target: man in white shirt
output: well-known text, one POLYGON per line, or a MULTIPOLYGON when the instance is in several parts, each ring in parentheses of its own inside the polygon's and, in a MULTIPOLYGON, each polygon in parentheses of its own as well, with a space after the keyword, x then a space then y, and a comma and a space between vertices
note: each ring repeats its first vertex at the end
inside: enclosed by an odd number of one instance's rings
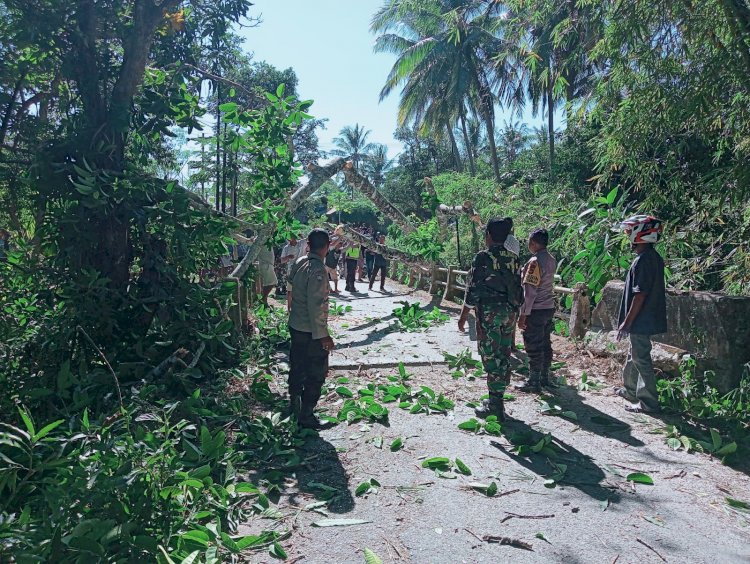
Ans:
POLYGON ((280 261, 282 265, 286 265, 287 282, 286 287, 287 305, 288 311, 291 306, 291 301, 292 287, 290 274, 292 267, 301 257, 305 256, 306 244, 301 241, 299 241, 296 235, 292 235, 289 240, 288 244, 284 246, 281 255, 280 261))

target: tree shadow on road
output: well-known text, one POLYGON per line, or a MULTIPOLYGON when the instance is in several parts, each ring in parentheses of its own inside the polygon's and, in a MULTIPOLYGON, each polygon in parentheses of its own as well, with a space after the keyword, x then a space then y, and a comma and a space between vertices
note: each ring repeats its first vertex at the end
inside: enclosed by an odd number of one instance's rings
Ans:
MULTIPOLYGON (((497 441, 491 441, 492 445, 501 450, 514 461, 528 470, 541 477, 547 478, 556 473, 553 463, 559 463, 567 465, 567 470, 562 479, 557 481, 564 486, 570 486, 599 501, 609 500, 610 503, 617 503, 621 497, 615 486, 608 486, 601 484, 605 479, 604 471, 596 465, 591 457, 583 453, 556 437, 552 439, 559 452, 555 459, 548 459, 545 455, 532 453, 527 456, 520 456, 512 451, 510 447, 497 441)), ((544 438, 545 434, 534 429, 522 421, 509 417, 503 425, 505 435, 512 443, 535 444, 544 438)))
POLYGON ((322 501, 329 501, 326 510, 332 513, 341 514, 347 513, 353 510, 355 503, 349 488, 349 477, 339 458, 339 454, 334 446, 323 438, 317 435, 307 437, 306 441, 299 449, 299 453, 303 460, 303 464, 296 473, 299 492, 289 495, 289 501, 292 505, 305 506, 310 501, 298 499, 298 495, 303 492, 314 495, 318 499, 322 501))

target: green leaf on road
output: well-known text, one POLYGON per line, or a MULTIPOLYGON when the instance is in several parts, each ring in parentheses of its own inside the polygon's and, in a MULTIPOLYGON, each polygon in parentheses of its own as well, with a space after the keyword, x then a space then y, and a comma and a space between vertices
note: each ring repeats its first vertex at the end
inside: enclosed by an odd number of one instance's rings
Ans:
POLYGON ((365 564, 383 564, 383 562, 370 548, 365 548, 363 552, 365 560, 365 564))
POLYGON ((425 468, 435 469, 438 468, 450 468, 450 459, 445 457, 433 457, 427 459, 422 462, 422 467, 425 468))
POLYGON ((481 426, 477 419, 472 418, 460 424, 459 423, 458 428, 462 430, 473 431, 477 431, 481 426))
POLYGON ((725 499, 728 505, 733 508, 748 511, 750 511, 750 503, 732 498, 727 496, 725 499))
POLYGON ((398 438, 397 438, 391 443, 390 448, 391 451, 395 452, 403 448, 403 441, 400 437, 398 438))
POLYGON ((287 560, 287 554, 278 542, 274 542, 269 551, 269 553, 272 557, 283 560, 287 560))
POLYGON ((343 397, 348 398, 353 398, 354 395, 352 391, 348 388, 344 386, 340 386, 336 388, 336 392, 343 397))
POLYGON ((627 475, 626 480, 631 482, 643 484, 648 485, 654 485, 654 481, 653 481, 652 477, 647 474, 639 472, 634 472, 636 473, 631 473, 627 475))
POLYGON ((455 459, 455 464, 459 471, 460 472, 465 475, 471 475, 472 473, 471 469, 462 461, 458 458, 455 459))

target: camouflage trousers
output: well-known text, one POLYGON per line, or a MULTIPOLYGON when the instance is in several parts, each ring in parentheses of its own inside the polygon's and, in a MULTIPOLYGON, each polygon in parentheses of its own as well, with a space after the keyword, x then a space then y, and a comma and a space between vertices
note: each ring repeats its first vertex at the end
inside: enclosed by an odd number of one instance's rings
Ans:
POLYGON ((502 396, 510 382, 511 370, 510 361, 513 333, 517 317, 517 310, 509 304, 478 305, 476 311, 478 342, 478 349, 487 376, 487 380, 490 396, 502 396))

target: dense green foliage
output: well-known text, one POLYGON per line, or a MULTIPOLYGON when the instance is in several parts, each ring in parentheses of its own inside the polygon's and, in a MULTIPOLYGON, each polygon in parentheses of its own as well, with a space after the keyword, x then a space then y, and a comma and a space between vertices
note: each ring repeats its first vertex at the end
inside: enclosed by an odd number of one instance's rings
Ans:
POLYGON ((192 185, 213 184, 215 208, 229 210, 227 195, 248 211, 242 217, 252 225, 273 224, 280 238, 298 225, 284 205, 302 173, 288 140, 298 140, 298 157, 316 161, 317 145, 306 103, 298 99, 293 71, 281 73, 265 65, 235 65, 236 41, 228 29, 244 17, 251 3, 242 0, 167 2, 18 2, 0 1, 0 110, 3 120, 0 147, 0 221, 12 231, 12 249, 0 266, 0 460, 0 560, 74 562, 87 560, 176 562, 233 560, 243 549, 269 547, 279 555, 278 533, 238 536, 237 526, 248 514, 264 512, 270 504, 257 486, 244 482, 236 470, 294 463, 295 428, 286 420, 253 416, 249 396, 277 412, 267 381, 272 371, 263 360, 285 337, 286 325, 258 310, 260 336, 248 347, 227 313, 236 298, 237 282, 219 277, 217 258, 225 254, 238 225, 176 181, 185 151, 169 139, 201 130, 209 111, 222 125, 219 136, 208 137, 212 164, 192 185), (249 363, 250 394, 234 383, 238 367, 249 363), (225 82, 223 66, 231 66, 237 74, 225 82))
MULTIPOLYGON (((462 0, 388 0, 373 18, 372 29, 377 35, 376 50, 394 52, 398 57, 382 91, 385 96, 401 85, 401 121, 414 130, 416 143, 406 142, 397 167, 387 175, 383 192, 411 212, 423 214, 420 179, 451 171, 460 172, 468 161, 471 173, 434 182, 451 188, 445 196, 453 205, 471 199, 481 214, 514 212, 522 237, 528 227, 544 224, 565 240, 556 247, 569 263, 581 251, 603 256, 601 268, 616 275, 619 253, 612 254, 610 242, 595 249, 584 249, 582 233, 606 235, 620 217, 616 212, 609 223, 587 232, 597 214, 574 221, 572 215, 590 208, 618 188, 617 210, 652 212, 667 221, 667 251, 675 286, 747 293, 750 287, 747 273, 750 208, 748 204, 748 82, 750 58, 750 8, 744 1, 672 2, 645 2, 518 0, 504 3, 462 0), (486 81, 495 103, 516 111, 530 104, 533 112, 546 111, 548 124, 531 137, 524 125, 506 122, 504 128, 491 127, 495 109, 487 107, 482 88, 486 81), (420 159, 421 146, 438 143, 447 159, 420 159), (554 128, 554 109, 563 109, 566 119, 564 132, 554 128), (472 127, 470 116, 480 116, 483 128, 472 127), (444 141, 446 129, 463 144, 444 141), (474 177, 495 179, 491 182, 475 181, 474 177), (561 220, 554 212, 562 211, 568 218, 561 220)), ((444 258, 456 261, 454 249, 444 258)), ((461 241, 473 241, 470 232, 461 241)), ((591 268, 598 279, 598 265, 591 268)))
MULTIPOLYGON (((12 249, 0 264, 0 561, 233 561, 244 549, 270 548, 272 556, 283 557, 279 531, 240 536, 237 524, 251 514, 273 513, 267 494, 301 461, 295 450, 303 437, 288 419, 253 414, 280 407, 267 382, 278 370, 268 357, 290 337, 282 311, 258 307, 252 315, 257 333, 249 338, 230 320, 229 309, 237 300, 237 281, 219 272, 218 257, 226 254, 238 231, 252 226, 277 243, 302 226, 330 220, 386 227, 387 217, 340 179, 330 180, 293 215, 286 205, 306 166, 322 157, 315 131, 325 123, 308 115, 293 69, 278 69, 245 56, 232 27, 253 23, 249 0, 0 0, 0 227, 10 230, 12 249), (256 485, 241 476, 261 470, 256 485)), ((587 283, 596 299, 607 280, 621 277, 631 255, 615 228, 627 214, 650 211, 667 221, 663 246, 673 286, 750 293, 750 7, 745 0, 623 1, 607 0, 387 0, 372 19, 377 51, 393 53, 397 59, 380 95, 401 89, 398 139, 404 148, 394 161, 360 124, 342 129, 333 154, 350 158, 376 189, 418 226, 408 234, 391 225, 389 242, 427 261, 466 265, 482 243, 482 231, 464 215, 445 221, 436 206, 470 204, 484 217, 511 215, 520 239, 536 226, 549 227, 564 284, 587 283), (534 131, 512 119, 496 124, 498 106, 518 112, 528 105, 546 126, 534 131)), ((688 369, 680 380, 660 382, 661 401, 697 420, 731 420, 735 431, 747 428, 748 381, 724 398, 688 369)), ((407 388, 401 367, 401 389, 385 397, 412 411, 444 412, 453 406, 430 391, 407 388)), ((375 388, 355 399, 350 391, 336 421, 385 420, 389 411, 374 400, 375 388)), ((406 304, 396 315, 405 328, 445 319, 406 304)), ((708 452, 729 451, 714 440, 708 452)))

